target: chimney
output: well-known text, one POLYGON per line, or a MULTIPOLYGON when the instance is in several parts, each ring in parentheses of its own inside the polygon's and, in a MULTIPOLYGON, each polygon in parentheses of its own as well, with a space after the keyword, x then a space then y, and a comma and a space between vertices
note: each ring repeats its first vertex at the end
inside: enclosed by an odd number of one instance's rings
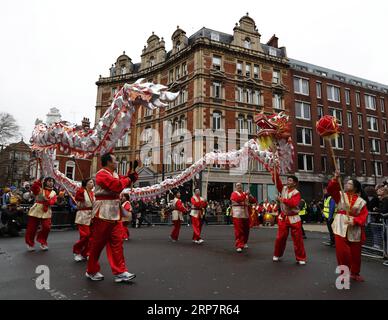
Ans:
POLYGON ((90 128, 90 122, 89 118, 84 117, 82 121, 82 126, 85 130, 89 130, 90 128))
POLYGON ((275 34, 271 37, 271 38, 267 43, 267 45, 272 46, 270 47, 278 48, 278 39, 275 34))

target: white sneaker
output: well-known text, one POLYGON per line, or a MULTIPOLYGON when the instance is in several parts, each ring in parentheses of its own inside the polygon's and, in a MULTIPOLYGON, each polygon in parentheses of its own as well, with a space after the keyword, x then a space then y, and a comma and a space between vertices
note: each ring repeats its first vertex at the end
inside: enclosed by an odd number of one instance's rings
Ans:
POLYGON ((177 240, 175 240, 170 236, 169 238, 171 242, 177 242, 177 240))
POLYGON ((248 249, 249 248, 247 244, 245 244, 244 247, 244 249, 248 249))
POLYGON ((87 272, 86 271, 85 276, 88 278, 93 281, 100 281, 104 279, 104 276, 99 272, 98 272, 95 274, 90 274, 87 272))
POLYGON ((49 249, 47 245, 45 245, 41 244, 40 246, 41 250, 46 251, 49 249))
POLYGON ((306 265, 306 261, 298 261, 296 262, 300 265, 306 265))
POLYGON ((79 262, 84 261, 82 260, 86 260, 82 255, 78 254, 74 254, 74 261, 79 262))
POLYGON ((273 262, 279 262, 280 260, 280 258, 275 256, 273 256, 273 262))
POLYGON ((118 283, 121 282, 128 282, 135 278, 136 276, 137 275, 128 272, 124 272, 120 274, 115 276, 114 279, 114 281, 118 283))
POLYGON ((243 251, 242 248, 238 248, 235 250, 239 253, 241 253, 243 251))
POLYGON ((203 239, 199 239, 198 242, 198 244, 200 244, 204 243, 204 240, 203 239))
POLYGON ((31 252, 35 251, 35 248, 32 246, 27 245, 27 249, 30 253, 31 252))

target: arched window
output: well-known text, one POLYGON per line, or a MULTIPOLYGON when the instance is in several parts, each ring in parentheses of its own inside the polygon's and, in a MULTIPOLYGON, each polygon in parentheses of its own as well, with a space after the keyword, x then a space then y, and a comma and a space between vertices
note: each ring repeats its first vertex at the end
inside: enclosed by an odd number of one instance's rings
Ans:
POLYGON ((254 135, 253 128, 254 128, 253 123, 253 118, 252 116, 248 116, 247 119, 247 124, 248 134, 252 135, 253 133, 254 135))
POLYGON ((121 67, 121 74, 123 75, 127 73, 127 67, 123 65, 121 67))
POLYGON ((221 112, 217 111, 214 111, 213 114, 213 130, 221 130, 221 120, 222 116, 221 112))
POLYGON ((238 117, 238 132, 241 132, 244 128, 244 116, 240 114, 238 117))
POLYGON ((73 161, 67 161, 65 165, 65 173, 66 177, 72 180, 76 179, 75 178, 75 162, 73 161))
POLYGON ((151 55, 149 62, 149 67, 151 67, 155 65, 155 58, 152 56, 151 55))
POLYGON ((180 51, 181 47, 181 45, 180 41, 177 41, 176 44, 176 51, 180 51))
POLYGON ((247 37, 244 41, 244 47, 248 49, 251 49, 251 42, 250 38, 247 37))

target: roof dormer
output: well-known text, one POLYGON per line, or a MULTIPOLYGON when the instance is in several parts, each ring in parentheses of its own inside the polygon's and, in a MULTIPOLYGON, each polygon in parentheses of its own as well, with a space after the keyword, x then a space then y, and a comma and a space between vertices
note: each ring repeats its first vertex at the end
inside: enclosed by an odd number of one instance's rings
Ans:
POLYGON ((115 65, 110 68, 110 74, 111 76, 118 75, 122 75, 130 73, 134 72, 133 71, 133 64, 131 58, 125 54, 125 51, 123 51, 123 54, 118 57, 116 61, 115 65))
POLYGON ((187 47, 188 43, 188 39, 185 31, 179 28, 179 26, 177 26, 177 28, 175 32, 173 34, 171 38, 173 43, 172 54, 173 55, 177 53, 183 49, 183 48, 187 47))
POLYGON ((140 70, 143 70, 165 61, 166 56, 165 43, 164 39, 159 37, 152 32, 152 35, 148 38, 147 43, 142 52, 141 59, 141 65, 140 70))
POLYGON ((250 17, 248 13, 244 16, 243 16, 235 26, 233 30, 234 30, 232 45, 239 46, 251 50, 263 52, 260 42, 260 38, 261 36, 257 28, 254 20, 250 17))

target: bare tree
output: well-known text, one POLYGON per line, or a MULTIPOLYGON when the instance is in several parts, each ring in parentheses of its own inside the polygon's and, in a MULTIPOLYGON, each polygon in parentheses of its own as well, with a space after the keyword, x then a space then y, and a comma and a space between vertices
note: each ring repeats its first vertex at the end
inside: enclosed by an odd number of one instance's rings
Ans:
POLYGON ((19 127, 16 122, 15 118, 10 114, 8 113, 0 112, 0 144, 4 144, 20 136, 19 127))

